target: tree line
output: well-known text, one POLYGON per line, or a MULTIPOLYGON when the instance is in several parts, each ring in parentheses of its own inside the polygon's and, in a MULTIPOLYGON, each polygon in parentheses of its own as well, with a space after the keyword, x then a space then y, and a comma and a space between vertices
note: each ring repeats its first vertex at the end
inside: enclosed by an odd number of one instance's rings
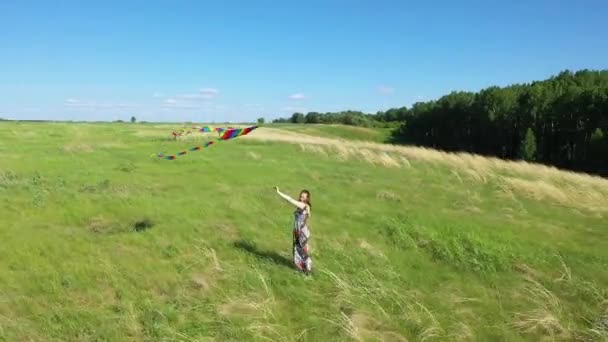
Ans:
POLYGON ((524 159, 571 169, 608 175, 608 70, 582 70, 575 72, 566 70, 545 80, 503 87, 493 86, 476 92, 454 91, 436 100, 414 103, 411 108, 402 107, 374 114, 365 114, 357 112, 293 114, 291 118, 281 120, 296 123, 337 123, 366 126, 372 126, 398 122, 391 139, 393 143, 416 145, 451 151, 461 151, 494 156, 506 159, 524 159))
POLYGON ((285 123, 308 124, 339 124, 368 127, 384 127, 389 126, 389 120, 380 120, 380 112, 376 114, 369 114, 358 111, 348 110, 347 111, 319 113, 320 112, 310 112, 306 114, 297 112, 292 114, 292 116, 288 118, 281 118, 273 120, 273 123, 285 123))

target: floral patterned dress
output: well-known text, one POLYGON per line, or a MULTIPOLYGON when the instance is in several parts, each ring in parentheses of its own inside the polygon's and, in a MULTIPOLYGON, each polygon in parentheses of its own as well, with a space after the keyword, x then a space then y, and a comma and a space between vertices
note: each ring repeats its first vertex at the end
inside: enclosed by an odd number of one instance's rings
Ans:
POLYGON ((312 265, 312 260, 310 256, 310 247, 308 242, 311 234, 307 224, 310 214, 309 208, 302 209, 296 209, 294 213, 293 240, 293 262, 299 270, 310 273, 312 265))

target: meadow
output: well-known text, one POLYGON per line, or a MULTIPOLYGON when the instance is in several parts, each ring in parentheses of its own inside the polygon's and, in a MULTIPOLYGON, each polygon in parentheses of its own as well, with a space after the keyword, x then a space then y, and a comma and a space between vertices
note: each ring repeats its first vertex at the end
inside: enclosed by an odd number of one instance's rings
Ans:
POLYGON ((154 156, 157 152, 174 153, 214 137, 210 134, 172 141, 169 134, 177 125, 153 124, 22 123, 0 122, 0 340, 9 341, 560 341, 608 341, 608 180, 532 164, 379 143, 386 132, 354 130, 338 126, 334 135, 326 128, 267 124, 242 138, 226 141, 168 162, 154 156), (306 278, 291 267, 291 207, 274 193, 275 184, 294 197, 303 187, 311 191, 313 275, 306 278))
POLYGON ((370 127, 352 126, 336 124, 272 124, 271 127, 281 129, 287 131, 305 134, 306 135, 329 138, 337 138, 349 140, 375 142, 382 143, 388 141, 392 132, 392 128, 376 127, 370 127))

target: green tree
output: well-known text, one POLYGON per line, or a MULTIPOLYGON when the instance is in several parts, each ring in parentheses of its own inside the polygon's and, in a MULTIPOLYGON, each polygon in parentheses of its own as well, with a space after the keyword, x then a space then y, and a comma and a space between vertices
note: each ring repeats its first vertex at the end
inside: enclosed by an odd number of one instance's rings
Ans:
POLYGON ((531 160, 535 160, 536 156, 536 139, 534 133, 531 128, 528 128, 524 139, 520 147, 520 158, 530 161, 531 160))
POLYGON ((308 124, 317 124, 321 122, 320 119, 320 114, 316 112, 310 112, 306 114, 305 121, 308 124))
POLYGON ((600 142, 604 139, 604 135, 601 129, 599 128, 597 128, 594 132, 591 137, 591 142, 594 143, 602 143, 600 142))
POLYGON ((257 119, 257 123, 259 124, 263 124, 265 123, 265 119, 262 117, 261 117, 257 119))
POLYGON ((136 121, 136 119, 133 115, 131 118, 131 123, 135 123, 136 121))
POLYGON ((590 140, 590 160, 597 162, 608 161, 608 138, 599 127, 593 133, 590 140))
POLYGON ((291 122, 294 123, 299 123, 297 124, 305 123, 305 118, 304 114, 300 113, 294 113, 291 118, 291 122))
POLYGON ((309 113, 305 116, 297 113, 283 120, 287 122, 301 123, 344 124, 359 126, 385 126, 389 123, 396 128, 391 135, 392 142, 418 145, 452 151, 465 151, 508 159, 523 158, 574 170, 580 170, 608 175, 608 70, 581 70, 575 72, 566 70, 547 79, 524 84, 515 84, 504 87, 492 86, 475 93, 455 91, 435 100, 414 103, 411 108, 394 108, 371 115, 352 110, 324 113, 309 113))

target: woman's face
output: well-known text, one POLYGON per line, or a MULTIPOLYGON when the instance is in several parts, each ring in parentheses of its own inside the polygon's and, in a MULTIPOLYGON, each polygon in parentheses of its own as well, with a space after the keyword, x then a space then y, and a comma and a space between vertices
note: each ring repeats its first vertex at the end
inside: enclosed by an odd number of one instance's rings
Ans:
POLYGON ((308 194, 304 192, 301 192, 299 197, 299 201, 302 202, 307 203, 308 201, 308 194))

